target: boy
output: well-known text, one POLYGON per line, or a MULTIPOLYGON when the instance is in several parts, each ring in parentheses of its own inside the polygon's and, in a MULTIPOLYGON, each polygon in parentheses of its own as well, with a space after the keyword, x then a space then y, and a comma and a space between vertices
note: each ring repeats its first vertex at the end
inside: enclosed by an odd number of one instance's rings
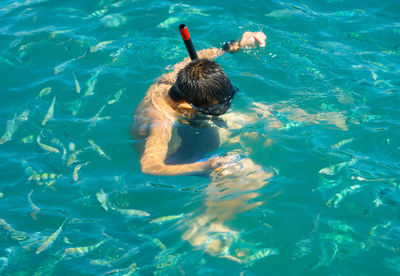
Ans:
MULTIPOLYGON (((213 144, 219 145, 219 141, 205 141, 204 137, 192 134, 191 140, 196 140, 195 146, 188 146, 184 152, 187 162, 180 163, 170 158, 176 150, 187 144, 181 134, 175 139, 171 140, 176 122, 181 122, 185 125, 190 124, 190 120, 196 117, 200 114, 218 116, 224 114, 228 109, 237 89, 232 84, 222 69, 213 59, 228 52, 238 51, 242 48, 257 47, 257 42, 260 47, 265 47, 266 36, 261 32, 245 32, 240 40, 224 44, 223 50, 215 48, 203 50, 197 53, 200 59, 190 62, 188 58, 174 66, 172 72, 162 75, 149 89, 135 112, 132 134, 134 138, 146 138, 143 154, 140 160, 142 173, 164 175, 195 174, 207 173, 229 161, 233 157, 215 157, 200 161, 194 161, 195 153, 191 154, 190 148, 208 148, 213 144)), ((208 131, 207 137, 213 136, 213 131, 208 131)), ((181 130, 188 131, 187 127, 182 127, 181 130)), ((191 126, 195 133, 200 132, 191 126)))

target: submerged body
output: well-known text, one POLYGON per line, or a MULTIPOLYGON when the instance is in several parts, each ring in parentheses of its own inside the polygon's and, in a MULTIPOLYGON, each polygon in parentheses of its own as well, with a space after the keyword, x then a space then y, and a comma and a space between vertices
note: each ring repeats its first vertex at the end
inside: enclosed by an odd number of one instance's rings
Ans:
MULTIPOLYGON (((190 126, 191 119, 198 115, 200 108, 185 99, 172 99, 170 90, 176 83, 179 74, 188 67, 190 60, 187 58, 175 65, 172 72, 163 75, 150 87, 141 103, 135 111, 134 122, 132 129, 132 135, 135 140, 140 140, 145 139, 145 143, 140 162, 141 164, 142 172, 150 174, 172 175, 185 174, 197 174, 208 173, 213 169, 219 166, 223 161, 223 157, 216 157, 201 161, 196 161, 197 157, 195 153, 188 154, 188 149, 197 147, 201 141, 205 141, 204 137, 200 135, 194 135, 190 138, 191 144, 186 144, 178 139, 171 140, 176 123, 180 121, 184 123, 180 129, 185 131, 184 122, 186 119, 190 126), (181 147, 180 153, 186 153, 185 163, 181 163, 175 158, 169 158, 167 157, 175 151, 181 147), (184 150, 181 145, 186 146, 184 150)), ((231 49, 237 50, 240 48, 256 46, 257 42, 261 46, 265 46, 265 42, 266 36, 262 33, 256 33, 246 32, 238 42, 230 45, 231 49)), ((226 51, 215 48, 198 51, 199 60, 211 60, 226 53, 226 51)), ((213 136, 211 140, 213 147, 208 148, 207 151, 212 151, 219 145, 218 136, 212 128, 208 128, 207 139, 213 136)), ((213 73, 208 73, 207 68, 202 72, 194 72, 195 78, 207 77, 213 73)), ((207 105, 206 108, 219 104, 217 100, 210 100, 207 105)), ((201 132, 195 129, 194 133, 199 133, 201 132)), ((231 101, 234 94, 227 100, 231 101)), ((205 145, 209 144, 210 140, 203 144, 205 145)), ((226 76, 221 68, 222 74, 226 76)), ((227 99, 222 99, 223 103, 227 99)), ((177 136, 182 137, 181 133, 177 136)), ((207 93, 213 94, 213 91, 207 93)))

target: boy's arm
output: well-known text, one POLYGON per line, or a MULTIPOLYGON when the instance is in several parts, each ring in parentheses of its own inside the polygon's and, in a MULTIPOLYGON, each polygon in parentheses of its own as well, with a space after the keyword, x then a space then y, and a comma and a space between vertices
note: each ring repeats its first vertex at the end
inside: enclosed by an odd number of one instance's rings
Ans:
POLYGON ((159 175, 172 175, 189 174, 204 173, 217 166, 221 158, 212 158, 205 161, 179 165, 166 165, 165 161, 168 151, 168 144, 171 137, 172 129, 172 123, 168 123, 164 121, 159 124, 156 123, 151 126, 150 134, 146 140, 145 149, 140 161, 141 163, 141 169, 143 173, 159 175))
MULTIPOLYGON (((257 46, 257 43, 261 47, 265 47, 266 43, 266 35, 262 32, 245 32, 239 40, 226 43, 227 47, 223 46, 224 50, 218 48, 204 49, 197 52, 199 58, 204 58, 212 60, 228 52, 234 53, 244 48, 253 48, 257 46)), ((176 64, 172 67, 174 70, 164 75, 160 78, 164 81, 170 82, 172 84, 174 83, 177 75, 179 71, 185 67, 191 60, 187 57, 183 61, 176 64)))

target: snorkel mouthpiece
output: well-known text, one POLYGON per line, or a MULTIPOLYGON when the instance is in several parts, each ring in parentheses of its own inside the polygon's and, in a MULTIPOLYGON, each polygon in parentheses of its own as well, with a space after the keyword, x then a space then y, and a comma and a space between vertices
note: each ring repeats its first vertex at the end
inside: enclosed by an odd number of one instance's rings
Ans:
POLYGON ((180 26, 179 24, 179 30, 186 47, 190 57, 192 61, 198 59, 198 57, 195 49, 190 37, 190 35, 187 28, 185 24, 181 24, 180 26))

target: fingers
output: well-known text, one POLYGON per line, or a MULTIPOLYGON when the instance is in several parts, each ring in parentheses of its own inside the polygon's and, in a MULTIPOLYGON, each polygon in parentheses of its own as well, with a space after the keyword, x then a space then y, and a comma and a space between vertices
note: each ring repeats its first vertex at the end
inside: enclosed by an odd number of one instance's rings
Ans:
POLYGON ((254 37, 257 42, 258 42, 260 47, 265 47, 266 43, 265 45, 266 36, 265 34, 261 32, 256 32, 258 33, 254 33, 254 37))
POLYGON ((243 35, 241 40, 240 41, 240 46, 244 48, 245 47, 256 47, 258 42, 258 45, 261 47, 265 47, 266 45, 266 35, 262 32, 245 32, 243 35))

